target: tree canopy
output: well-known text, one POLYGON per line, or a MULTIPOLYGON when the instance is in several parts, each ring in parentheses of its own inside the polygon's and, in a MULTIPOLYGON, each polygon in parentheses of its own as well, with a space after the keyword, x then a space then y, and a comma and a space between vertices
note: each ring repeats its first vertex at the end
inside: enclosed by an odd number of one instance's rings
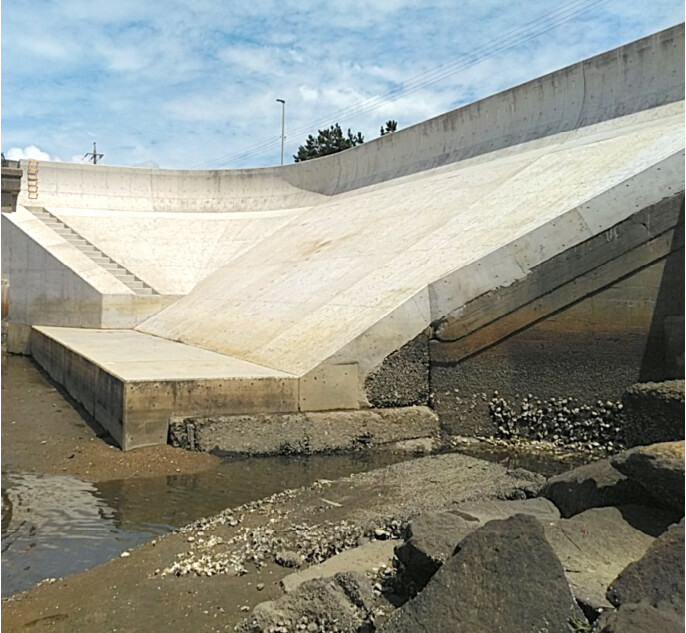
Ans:
POLYGON ((380 137, 393 132, 397 131, 397 125, 398 127, 397 121, 393 120, 388 120, 385 125, 380 128, 380 137))
POLYGON ((295 162, 300 162, 336 153, 363 143, 364 139, 363 135, 358 131, 354 136, 349 128, 346 135, 344 135, 340 125, 337 123, 328 129, 318 130, 317 137, 309 135, 304 145, 300 145, 297 153, 294 157, 295 162))

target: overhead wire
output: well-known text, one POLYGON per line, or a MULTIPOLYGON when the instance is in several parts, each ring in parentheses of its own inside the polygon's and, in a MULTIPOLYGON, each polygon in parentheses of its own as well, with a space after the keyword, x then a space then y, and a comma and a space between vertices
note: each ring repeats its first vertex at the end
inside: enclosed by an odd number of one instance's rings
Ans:
MULTIPOLYGON (((371 97, 356 104, 335 111, 320 119, 289 131, 289 135, 297 137, 311 132, 322 125, 330 125, 332 121, 349 121, 361 115, 377 109, 477 64, 506 50, 536 38, 568 22, 579 15, 609 0, 574 0, 557 9, 508 32, 500 38, 495 39, 452 61, 416 75, 381 95, 371 97)), ((193 168, 219 167, 260 155, 269 149, 276 147, 280 144, 281 138, 276 137, 228 154, 212 159, 193 168)))

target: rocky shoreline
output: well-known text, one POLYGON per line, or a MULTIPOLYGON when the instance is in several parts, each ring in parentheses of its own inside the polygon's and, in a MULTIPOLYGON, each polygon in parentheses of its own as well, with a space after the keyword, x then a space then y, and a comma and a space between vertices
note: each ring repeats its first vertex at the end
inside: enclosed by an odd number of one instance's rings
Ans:
POLYGON ((656 630, 644 627, 644 622, 661 622, 665 633, 684 630, 683 441, 633 449, 610 460, 596 462, 549 479, 534 498, 453 503, 446 509, 422 513, 407 523, 401 543, 395 546, 392 567, 384 567, 384 586, 352 566, 327 579, 310 580, 282 598, 258 605, 235 629, 241 633, 264 633, 294 631, 381 631, 387 633, 423 631, 463 631, 471 633, 495 631, 597 631, 602 633, 656 630), (390 611, 380 608, 373 592, 382 595, 385 589, 400 606, 390 611))
POLYGON ((668 624, 661 631, 683 630, 683 446, 682 442, 636 448, 550 478, 459 454, 430 456, 333 481, 322 480, 307 488, 286 491, 203 519, 81 574, 45 583, 3 602, 3 630, 66 631, 239 631, 243 633, 294 631, 471 631, 584 631, 613 632, 648 631, 640 624, 647 614, 668 624), (642 577, 642 584, 627 579, 642 577))

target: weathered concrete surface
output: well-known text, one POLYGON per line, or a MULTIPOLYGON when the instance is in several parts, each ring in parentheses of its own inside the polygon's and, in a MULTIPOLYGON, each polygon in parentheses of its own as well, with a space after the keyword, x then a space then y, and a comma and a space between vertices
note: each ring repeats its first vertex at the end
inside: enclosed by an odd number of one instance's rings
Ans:
POLYGON ((627 420, 626 429, 626 440, 628 446, 644 445, 653 443, 684 439, 684 379, 659 382, 650 382, 634 384, 626 390, 622 398, 627 420))
POLYGON ((301 455, 331 452, 373 449, 385 447, 394 448, 398 442, 423 438, 437 440, 440 431, 437 417, 429 407, 406 407, 389 409, 370 409, 355 411, 336 411, 312 413, 265 414, 203 418, 173 418, 170 427, 170 443, 188 449, 229 454, 270 455, 278 454, 301 455))
POLYGON ((424 590, 415 598, 396 611, 381 629, 382 633, 491 633, 502 630, 511 633, 538 631, 550 633, 568 630, 572 621, 583 623, 585 619, 572 595, 560 562, 548 543, 540 523, 532 517, 519 514, 505 520, 495 520, 465 537, 460 543, 456 552, 433 577, 424 590))
MULTIPOLYGON (((649 208, 615 228, 622 239, 590 240, 555 257, 535 271, 532 278, 485 294, 443 322, 430 346, 433 402, 449 434, 490 433, 496 429, 487 407, 494 390, 518 412, 527 393, 542 401, 574 397, 577 407, 584 404, 598 411, 598 402, 618 402, 628 386, 647 375, 654 379, 668 377, 672 366, 664 359, 671 354, 664 326, 670 315, 683 312, 683 292, 668 289, 684 287, 682 196, 675 196, 649 208), (645 224, 655 229, 646 242, 645 224), (570 276, 574 279, 558 285, 570 276)), ((645 418, 651 429, 659 429, 662 418, 645 418)), ((645 438, 657 437, 664 431, 652 430, 645 438)))
MULTIPOLYGON (((437 369, 426 384, 425 358, 403 347, 435 324, 444 340, 429 348, 449 365, 460 360, 460 371, 479 379, 467 356, 494 344, 516 366, 523 380, 537 378, 535 368, 558 367, 548 381, 559 390, 559 375, 576 366, 594 384, 629 385, 645 353, 647 319, 662 329, 661 312, 623 280, 629 274, 655 276, 680 246, 673 240, 683 186, 683 29, 680 25, 336 156, 272 169, 211 172, 141 170, 42 163, 39 198, 29 204, 43 206, 164 296, 188 292, 170 305, 131 305, 130 290, 26 209, 28 191, 22 190, 18 212, 2 219, 27 247, 8 251, 19 263, 15 270, 26 290, 25 300, 9 306, 10 318, 20 324, 137 328, 141 332, 224 355, 299 380, 296 411, 319 411, 428 402, 443 414, 451 410, 431 393, 471 391, 437 369), (595 320, 571 319, 582 326, 571 337, 567 325, 556 330, 553 315, 616 282, 622 284, 615 304, 625 306, 621 333, 594 330, 595 320), (509 288, 515 288, 505 314, 457 340, 461 310, 477 299, 509 288), (601 345, 606 348, 593 373, 577 360, 601 345), (197 245, 214 232, 211 250, 196 263, 197 245), (150 249, 131 249, 141 235, 159 236, 150 249), (517 359, 513 334, 531 323, 517 359), (638 322, 626 316, 638 307, 638 322), (37 268, 55 273, 30 275, 37 268), (188 233, 188 248, 179 248, 188 233), (545 328, 536 321, 546 315, 545 328)), ((479 425, 465 416, 464 427, 451 432, 475 431, 479 425)), ((95 365, 107 360, 92 356, 95 365)))
POLYGON ((648 446, 639 446, 619 454, 612 459, 612 465, 623 474, 644 488, 657 504, 666 507, 673 508, 683 514, 684 508, 684 441, 676 442, 667 442, 652 444, 648 446))
POLYGON ((385 358, 379 367, 373 371, 366 377, 365 384, 366 396, 372 406, 379 407, 392 407, 428 404, 430 391, 429 376, 429 342, 431 331, 428 330, 385 358))
POLYGON ((610 459, 603 459, 578 467, 550 478, 538 493, 555 504, 563 517, 568 518, 593 507, 616 506, 630 504, 649 505, 651 498, 643 486, 622 474, 612 466, 610 459))

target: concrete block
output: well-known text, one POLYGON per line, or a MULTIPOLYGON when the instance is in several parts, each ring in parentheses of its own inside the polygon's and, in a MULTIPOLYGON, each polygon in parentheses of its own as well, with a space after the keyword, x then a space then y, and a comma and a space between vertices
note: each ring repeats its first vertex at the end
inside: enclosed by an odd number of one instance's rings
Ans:
POLYGON ((30 353, 29 337, 30 337, 31 326, 26 324, 9 322, 7 325, 7 350, 9 353, 16 354, 29 355, 30 353))
POLYGON ((304 411, 322 411, 340 409, 355 409, 359 407, 358 396, 358 377, 356 364, 349 364, 345 365, 322 365, 299 379, 299 410, 304 411))

